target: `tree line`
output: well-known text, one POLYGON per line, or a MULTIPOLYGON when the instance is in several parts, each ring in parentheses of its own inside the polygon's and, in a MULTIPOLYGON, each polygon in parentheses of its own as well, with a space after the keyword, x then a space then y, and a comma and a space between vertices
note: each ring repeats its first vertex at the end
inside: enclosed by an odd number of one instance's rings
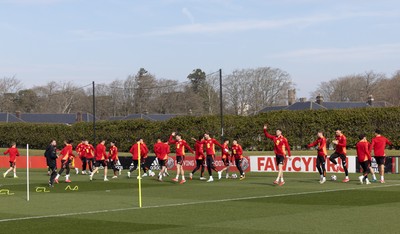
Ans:
POLYGON ((314 97, 322 95, 326 101, 365 101, 371 94, 375 100, 386 101, 396 106, 400 106, 400 69, 390 77, 384 74, 372 71, 340 77, 324 82, 320 83, 317 88, 311 95, 314 97))
MULTIPOLYGON (((128 76, 125 80, 117 79, 107 84, 96 84, 95 89, 97 116, 101 119, 107 119, 111 117, 140 113, 163 114, 167 113, 192 115, 212 115, 220 112, 220 94, 219 72, 207 74, 200 69, 194 69, 187 77, 186 81, 182 82, 175 80, 158 78, 144 68, 140 68, 136 74, 128 76)), ((72 82, 57 82, 53 81, 46 84, 29 88, 24 88, 23 83, 15 77, 5 77, 0 80, 0 112, 11 112, 20 111, 24 113, 63 113, 92 112, 92 86, 79 87, 72 82)), ((225 113, 230 114, 242 115, 255 113, 261 108, 267 105, 277 105, 286 103, 286 91, 292 87, 292 81, 288 73, 277 68, 261 67, 260 68, 235 70, 230 74, 223 76, 223 104, 225 113)))
MULTIPOLYGON (((96 116, 101 119, 132 114, 165 114, 170 113, 175 114, 200 116, 218 114, 220 107, 220 92, 219 72, 208 74, 198 68, 188 74, 186 81, 182 82, 170 79, 158 78, 144 68, 140 68, 136 74, 130 75, 125 79, 116 79, 107 84, 95 84, 96 116)), ((81 87, 71 82, 58 82, 52 81, 45 84, 29 88, 25 88, 22 82, 15 77, 2 77, 0 81, 0 112, 47 113, 69 113, 86 112, 91 113, 93 108, 93 93, 91 85, 81 87)), ((223 75, 223 110, 225 114, 239 115, 243 116, 257 114, 259 110, 267 106, 286 105, 288 100, 287 93, 295 85, 288 73, 278 68, 264 67, 255 68, 239 69, 223 75)), ((396 106, 400 106, 400 70, 391 77, 370 71, 364 73, 336 78, 319 84, 315 91, 311 93, 311 100, 315 100, 315 96, 322 95, 326 101, 365 101, 369 95, 373 95, 375 100, 386 101, 396 106)))

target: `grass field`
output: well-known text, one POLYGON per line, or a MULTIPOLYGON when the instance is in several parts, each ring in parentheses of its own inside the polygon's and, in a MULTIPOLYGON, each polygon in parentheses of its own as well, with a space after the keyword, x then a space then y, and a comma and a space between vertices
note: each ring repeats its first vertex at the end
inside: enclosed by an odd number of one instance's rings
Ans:
POLYGON ((356 174, 350 174, 351 181, 346 184, 339 182, 344 176, 338 173, 338 181, 328 181, 321 186, 318 182, 319 176, 314 173, 286 173, 286 184, 282 187, 271 185, 277 173, 248 173, 245 180, 223 179, 209 184, 197 178, 182 185, 170 182, 170 176, 162 183, 150 177, 146 177, 142 180, 143 208, 138 208, 138 179, 125 178, 125 173, 117 179, 104 182, 100 172, 91 183, 86 175, 71 175, 72 184, 61 183, 50 189, 47 186, 48 177, 45 171, 33 170, 30 174, 30 202, 26 201, 26 174, 20 169, 18 179, 10 178, 0 178, 0 224, 0 232, 23 233, 197 233, 400 233, 399 217, 400 207, 400 175, 386 175, 386 184, 374 183, 370 185, 359 185, 356 174), (69 190, 68 184, 73 189, 77 186, 78 190, 69 190))

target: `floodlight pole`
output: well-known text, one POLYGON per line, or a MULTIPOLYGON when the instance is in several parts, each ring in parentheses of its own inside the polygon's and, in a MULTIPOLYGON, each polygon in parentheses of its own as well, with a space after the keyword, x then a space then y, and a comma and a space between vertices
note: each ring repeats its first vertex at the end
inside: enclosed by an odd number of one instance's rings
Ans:
POLYGON ((27 201, 30 201, 30 186, 29 169, 30 165, 29 158, 29 144, 27 144, 26 147, 26 160, 27 166, 26 164, 27 180, 27 201))
POLYGON ((219 73, 220 89, 220 116, 221 132, 221 142, 225 139, 223 139, 224 137, 224 130, 223 113, 223 98, 222 94, 223 96, 222 85, 222 69, 219 69, 219 73))
POLYGON ((93 80, 92 84, 93 94, 93 101, 92 99, 93 105, 93 144, 96 144, 96 110, 95 93, 95 83, 93 80))

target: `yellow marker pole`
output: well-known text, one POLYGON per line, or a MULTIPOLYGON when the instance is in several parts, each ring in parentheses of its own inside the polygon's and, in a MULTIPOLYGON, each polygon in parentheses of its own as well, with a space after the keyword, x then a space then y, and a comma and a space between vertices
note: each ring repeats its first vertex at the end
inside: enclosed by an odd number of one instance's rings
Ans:
POLYGON ((140 146, 140 142, 137 142, 138 150, 138 184, 139 200, 139 206, 141 209, 142 205, 142 201, 141 184, 141 168, 140 170, 141 164, 141 155, 140 146))

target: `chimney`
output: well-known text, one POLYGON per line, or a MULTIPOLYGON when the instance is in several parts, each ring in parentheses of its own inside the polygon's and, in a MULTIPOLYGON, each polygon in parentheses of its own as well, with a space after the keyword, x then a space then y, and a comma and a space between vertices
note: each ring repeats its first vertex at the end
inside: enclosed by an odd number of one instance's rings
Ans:
POLYGON ((372 95, 369 95, 368 98, 368 102, 367 100, 368 105, 372 106, 373 104, 374 99, 372 95))
POLYGON ((306 102, 306 98, 304 97, 300 98, 299 101, 303 103, 306 102))
POLYGON ((15 115, 17 118, 21 118, 21 111, 17 111, 16 110, 15 115))
POLYGON ((324 104, 323 103, 323 96, 320 95, 322 94, 318 94, 318 96, 316 98, 316 103, 320 105, 324 104))
POLYGON ((81 112, 77 112, 76 117, 76 122, 82 122, 83 118, 82 120, 82 113, 81 112))
POLYGON ((288 104, 289 106, 295 103, 296 101, 296 90, 294 89, 289 89, 288 92, 288 104))

